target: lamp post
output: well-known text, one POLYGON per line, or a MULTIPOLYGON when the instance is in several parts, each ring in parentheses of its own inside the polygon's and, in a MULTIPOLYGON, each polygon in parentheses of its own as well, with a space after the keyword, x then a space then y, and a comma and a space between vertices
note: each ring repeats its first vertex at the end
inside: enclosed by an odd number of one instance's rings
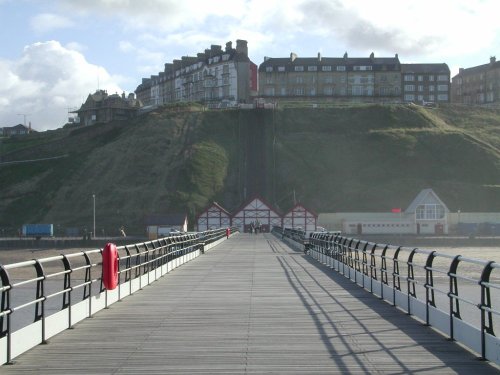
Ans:
POLYGON ((93 199, 93 236, 95 239, 96 235, 96 231, 95 233, 96 228, 95 221, 95 194, 92 195, 93 199))

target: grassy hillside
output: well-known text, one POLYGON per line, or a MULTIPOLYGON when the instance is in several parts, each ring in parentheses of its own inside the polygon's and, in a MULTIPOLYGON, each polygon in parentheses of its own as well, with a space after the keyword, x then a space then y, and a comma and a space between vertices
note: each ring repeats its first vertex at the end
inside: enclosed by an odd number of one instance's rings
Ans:
POLYGON ((318 212, 347 211, 386 211, 394 207, 405 208, 421 189, 432 187, 451 210, 474 211, 500 211, 500 111, 449 106, 427 108, 411 105, 361 105, 324 109, 288 109, 269 111, 176 112, 161 110, 130 121, 59 130, 23 137, 2 140, 0 147, 2 162, 40 159, 61 155, 59 159, 0 165, 0 227, 10 232, 26 222, 50 222, 55 224, 56 231, 63 232, 66 227, 92 228, 92 194, 96 194, 96 221, 99 234, 115 234, 122 224, 130 234, 144 234, 143 217, 149 213, 187 212, 192 218, 214 199, 231 211, 251 195, 260 195, 285 210, 293 206, 293 196, 318 212))

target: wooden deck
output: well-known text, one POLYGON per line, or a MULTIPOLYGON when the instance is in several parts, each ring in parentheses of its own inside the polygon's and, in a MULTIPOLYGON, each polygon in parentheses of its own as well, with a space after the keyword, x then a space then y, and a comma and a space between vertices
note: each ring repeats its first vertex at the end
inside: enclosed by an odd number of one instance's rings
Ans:
POLYGON ((202 256, 174 271, 152 285, 105 310, 51 339, 48 345, 41 345, 15 359, 15 364, 3 366, 0 370, 1 374, 168 374, 172 373, 205 374, 281 373, 287 374, 352 373, 388 374, 425 373, 499 373, 498 368, 477 360, 474 355, 425 326, 301 253, 293 250, 271 235, 255 235, 239 234, 202 256))

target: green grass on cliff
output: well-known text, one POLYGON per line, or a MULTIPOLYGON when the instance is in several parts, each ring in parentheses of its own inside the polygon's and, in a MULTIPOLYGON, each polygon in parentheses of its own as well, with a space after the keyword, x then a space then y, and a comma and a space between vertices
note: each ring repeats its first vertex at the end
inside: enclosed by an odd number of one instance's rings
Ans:
POLYGON ((150 213, 187 212, 192 219, 213 200, 234 211, 250 194, 258 194, 285 211, 293 205, 293 193, 305 205, 318 212, 353 211, 386 211, 394 207, 406 207, 421 189, 433 188, 451 210, 474 211, 500 211, 500 111, 452 106, 429 108, 412 105, 347 105, 335 108, 287 108, 274 111, 179 111, 177 107, 157 111, 130 121, 59 130, 2 140, 1 161, 26 160, 68 155, 61 159, 0 166, 0 227, 11 231, 26 222, 52 222, 60 232, 66 227, 90 228, 92 224, 92 194, 96 194, 96 226, 108 234, 115 234, 122 224, 130 234, 144 234, 144 217, 150 213))

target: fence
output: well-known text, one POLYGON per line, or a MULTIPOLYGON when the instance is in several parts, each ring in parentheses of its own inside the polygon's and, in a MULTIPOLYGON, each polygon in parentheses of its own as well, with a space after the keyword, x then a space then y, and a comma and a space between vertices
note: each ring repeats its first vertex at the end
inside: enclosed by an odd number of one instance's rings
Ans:
POLYGON ((299 231, 285 231, 280 228, 274 228, 273 233, 294 243, 315 259, 343 275, 375 295, 423 321, 425 325, 434 327, 450 339, 458 341, 480 355, 480 359, 485 359, 500 364, 500 341, 495 335, 495 325, 500 324, 500 264, 490 261, 469 258, 459 255, 450 255, 430 250, 374 243, 342 236, 337 232, 311 233, 309 238, 299 231))
MULTIPOLYGON (((0 265, 1 293, 0 332, 0 363, 12 363, 12 359, 38 344, 46 343, 49 338, 66 329, 72 328, 74 324, 88 317, 148 285, 179 266, 195 258, 224 240, 226 236, 226 228, 202 232, 171 236, 152 241, 122 246, 118 247, 118 287, 113 290, 107 290, 103 287, 102 276, 102 249, 98 249, 5 265, 0 265)), ((238 228, 231 228, 231 233, 235 233, 238 228)))

